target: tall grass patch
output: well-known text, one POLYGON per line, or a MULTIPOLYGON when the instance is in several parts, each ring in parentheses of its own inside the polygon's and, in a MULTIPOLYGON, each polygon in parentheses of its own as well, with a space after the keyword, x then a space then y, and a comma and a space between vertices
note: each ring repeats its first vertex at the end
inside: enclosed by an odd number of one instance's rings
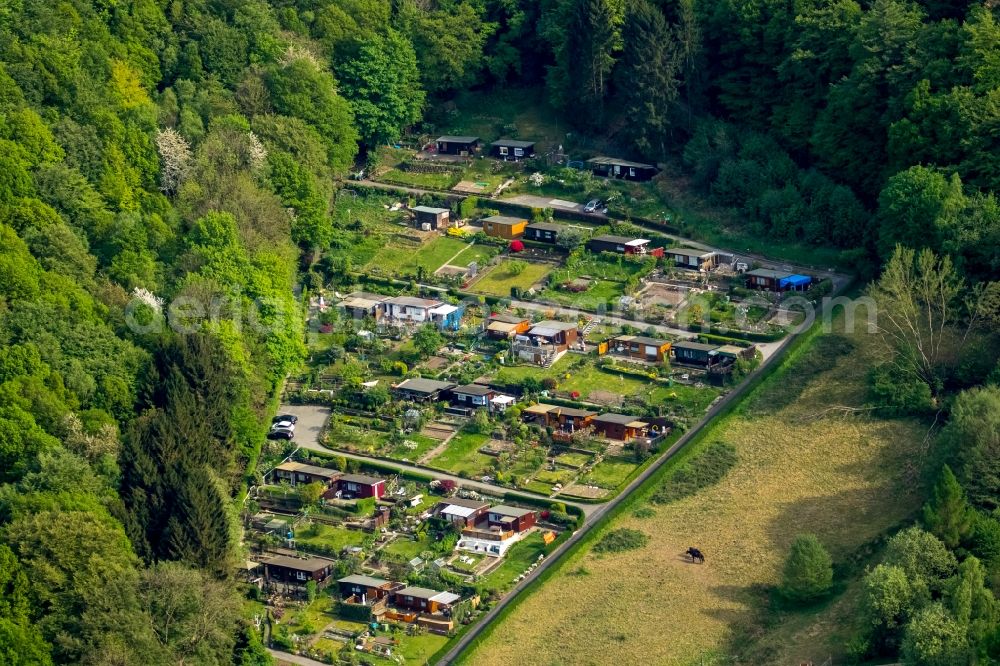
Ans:
POLYGON ((667 504, 692 495, 704 488, 717 484, 738 462, 737 450, 732 445, 722 442, 714 442, 678 468, 664 480, 663 485, 652 494, 650 500, 657 504, 667 504))

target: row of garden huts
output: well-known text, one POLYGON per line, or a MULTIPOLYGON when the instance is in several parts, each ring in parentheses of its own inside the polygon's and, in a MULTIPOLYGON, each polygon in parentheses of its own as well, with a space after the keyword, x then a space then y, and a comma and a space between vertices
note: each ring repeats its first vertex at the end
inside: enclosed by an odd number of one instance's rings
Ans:
MULTIPOLYGON (((585 161, 595 175, 611 178, 639 181, 649 181, 660 171, 655 165, 606 156, 598 156, 585 161)), ((437 153, 441 155, 471 156, 482 150, 482 142, 479 136, 465 135, 442 135, 433 142, 437 153)), ((489 155, 497 159, 517 161, 535 157, 536 142, 507 138, 502 138, 489 144, 489 155)))

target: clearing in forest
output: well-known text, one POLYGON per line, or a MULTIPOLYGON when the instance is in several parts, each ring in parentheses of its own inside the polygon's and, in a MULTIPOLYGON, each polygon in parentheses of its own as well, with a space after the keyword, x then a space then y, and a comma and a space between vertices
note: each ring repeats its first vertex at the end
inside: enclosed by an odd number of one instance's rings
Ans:
POLYGON ((843 649, 843 629, 829 615, 844 613, 839 599, 810 613, 781 618, 769 610, 768 589, 777 583, 789 545, 798 533, 816 533, 838 563, 914 513, 920 496, 913 460, 925 444, 926 426, 910 420, 879 420, 829 408, 864 404, 864 376, 870 364, 862 335, 824 334, 805 343, 733 413, 714 424, 684 460, 714 442, 730 443, 737 450, 738 462, 719 483, 668 505, 651 504, 648 496, 664 482, 659 478, 623 511, 507 614, 462 662, 469 664, 515 663, 527 654, 535 664, 651 664, 731 663, 725 655, 755 649, 750 663, 796 663, 815 658, 817 662, 843 649), (648 543, 635 550, 597 554, 590 549, 601 535, 618 528, 632 528, 648 535, 648 543), (704 565, 689 564, 681 554, 690 546, 698 546, 708 558, 704 565), (767 638, 787 619, 798 628, 784 632, 780 642, 767 638))

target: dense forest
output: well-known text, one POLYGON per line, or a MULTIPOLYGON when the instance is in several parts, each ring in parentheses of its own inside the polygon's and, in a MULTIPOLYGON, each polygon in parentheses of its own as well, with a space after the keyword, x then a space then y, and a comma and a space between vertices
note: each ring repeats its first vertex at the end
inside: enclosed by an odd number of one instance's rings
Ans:
MULTIPOLYGON (((228 579, 239 554, 234 502, 251 482, 275 391, 303 354, 299 309, 293 296, 297 278, 337 237, 328 209, 338 181, 369 147, 401 138, 457 92, 477 88, 543 85, 548 104, 577 131, 615 145, 623 155, 682 164, 703 197, 734 212, 749 232, 853 250, 859 271, 873 275, 901 244, 946 257, 950 308, 941 323, 960 337, 972 312, 956 290, 997 278, 1000 265, 1000 26, 993 6, 949 0, 810 0, 799 2, 700 0, 5 0, 0 5, 0 657, 6 664, 262 664, 270 660, 241 615, 239 594, 228 579), (174 321, 190 316, 199 324, 182 330, 164 324, 169 310, 174 321)), ((994 352, 981 328, 964 338, 981 353, 973 365, 965 354, 915 355, 920 340, 895 338, 903 363, 887 364, 875 379, 884 401, 903 411, 940 412, 954 403, 949 452, 975 506, 938 532, 949 547, 971 546, 992 569, 944 561, 937 578, 864 644, 872 654, 895 651, 911 618, 927 631, 975 621, 962 643, 994 637, 997 619, 943 603, 945 572, 982 597, 983 579, 1000 580, 1000 528, 991 514, 1000 496, 996 388, 970 388, 997 378, 994 352)), ((880 295, 890 302, 909 274, 928 275, 939 268, 900 253, 880 295)), ((957 493, 946 474, 940 493, 957 493)))

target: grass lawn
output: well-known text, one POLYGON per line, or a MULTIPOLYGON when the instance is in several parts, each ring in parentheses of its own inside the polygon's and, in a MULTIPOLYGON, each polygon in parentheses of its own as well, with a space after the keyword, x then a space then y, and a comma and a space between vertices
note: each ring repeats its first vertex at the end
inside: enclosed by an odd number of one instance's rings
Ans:
POLYGON ((555 458, 556 462, 570 467, 577 468, 581 467, 590 461, 591 457, 585 454, 573 452, 568 452, 559 455, 555 458))
MULTIPOLYGON (((540 532, 536 531, 513 546, 505 555, 503 564, 483 578, 481 582, 486 588, 504 591, 510 588, 515 578, 526 571, 530 565, 537 561, 538 555, 545 552, 545 546, 540 532)), ((557 659, 546 663, 569 663, 557 659)), ((503 663, 518 663, 515 661, 503 663)))
POLYGON ((345 642, 327 638, 319 638, 312 644, 312 648, 319 651, 335 657, 344 646, 345 642))
POLYGON ((337 552, 348 546, 360 546, 366 536, 361 530, 352 530, 319 523, 313 523, 312 527, 297 530, 295 536, 297 542, 304 545, 324 546, 332 549, 337 552))
POLYGON ((398 232, 400 228, 397 223, 403 220, 402 212, 390 212, 384 207, 400 200, 398 195, 371 194, 364 196, 350 196, 348 188, 338 193, 331 212, 344 243, 326 254, 335 257, 349 259, 352 266, 359 267, 368 264, 387 244, 386 236, 398 232))
MULTIPOLYGON (((432 273, 461 252, 455 260, 461 262, 467 253, 466 249, 469 243, 457 238, 441 235, 432 238, 421 245, 404 243, 399 239, 393 239, 390 244, 384 246, 368 264, 368 268, 378 268, 383 274, 392 274, 415 273, 417 266, 422 266, 428 274, 432 273)), ((482 254, 478 251, 475 255, 471 255, 469 261, 482 254)))
POLYGON ((592 309, 610 301, 617 301, 625 292, 623 283, 606 280, 598 279, 591 282, 590 286, 583 292, 572 292, 559 287, 549 288, 542 291, 538 298, 552 301, 561 305, 578 307, 582 309, 592 309))
POLYGON ((478 474, 492 461, 491 457, 477 451, 489 439, 488 435, 468 432, 459 432, 449 442, 445 450, 429 461, 429 465, 447 470, 456 473, 478 474))
POLYGON ((473 262, 477 262, 481 268, 501 250, 498 247, 476 243, 469 245, 456 256, 451 257, 450 264, 455 266, 466 267, 473 262))
POLYGON ((551 577, 525 597, 462 662, 469 664, 509 663, 528 653, 536 663, 711 663, 719 655, 737 655, 739 663, 819 663, 832 654, 835 664, 844 662, 844 633, 858 622, 839 598, 811 614, 771 610, 768 590, 778 582, 789 545, 798 533, 815 533, 839 563, 915 513, 922 496, 919 478, 911 463, 919 455, 927 430, 926 424, 906 419, 886 420, 824 412, 831 406, 862 407, 866 398, 865 372, 873 359, 863 335, 822 334, 806 342, 732 412, 709 427, 702 438, 666 470, 716 440, 734 445, 739 461, 720 482, 667 505, 650 505, 647 498, 664 480, 660 474, 593 537, 561 563, 551 577), (597 555, 589 549, 606 530, 626 527, 648 534, 648 544, 634 551, 597 555), (695 543, 709 558, 704 566, 689 565, 680 554, 695 543), (651 506, 654 515, 638 518, 628 508, 651 506), (656 621, 649 621, 649 609, 656 609, 656 621))
POLYGON ((470 553, 462 552, 459 557, 453 559, 449 564, 452 568, 468 573, 472 573, 479 564, 481 563, 485 556, 470 553), (472 560, 471 563, 463 562, 460 557, 464 557, 472 560))
POLYGON ((405 443, 400 444, 385 453, 390 457, 395 458, 400 460, 405 459, 411 461, 415 461, 439 444, 439 441, 418 433, 412 433, 406 436, 406 441, 416 444, 416 448, 408 448, 405 443))
POLYGON ((722 393, 719 387, 708 385, 697 387, 685 384, 658 382, 627 374, 602 370, 597 366, 595 357, 566 355, 548 369, 527 365, 504 368, 496 375, 497 382, 516 384, 531 376, 541 380, 547 378, 556 378, 559 391, 578 392, 583 399, 587 399, 593 391, 598 390, 629 396, 642 396, 649 404, 675 406, 691 414, 699 415, 722 393))
POLYGON ((583 483, 590 484, 611 490, 619 487, 637 466, 634 462, 625 458, 615 457, 608 457, 596 465, 592 470, 579 480, 583 483))
POLYGON ((544 483, 540 481, 533 481, 535 480, 521 483, 519 488, 543 495, 551 495, 552 493, 551 484, 544 483))
POLYGON ((507 270, 507 262, 501 262, 484 275, 471 287, 471 291, 503 297, 510 297, 512 287, 518 287, 523 291, 529 289, 537 282, 541 280, 553 269, 549 264, 528 262, 523 270, 519 273, 515 274, 507 270))
POLYGON ((408 561, 419 556, 423 552, 431 549, 431 543, 423 539, 412 540, 404 536, 399 536, 383 549, 385 552, 394 553, 403 557, 408 561))
POLYGON ((709 407, 713 400, 722 393, 717 386, 704 385, 700 388, 689 385, 675 383, 671 386, 659 385, 651 392, 651 400, 653 404, 666 403, 678 403, 686 407, 691 413, 698 414, 703 412, 709 407))
POLYGON ((567 484, 576 476, 576 471, 565 469, 558 469, 556 470, 544 470, 540 471, 535 475, 534 480, 541 483, 547 484, 550 486, 558 483, 567 484))
POLYGON ((356 426, 331 420, 330 428, 327 432, 327 445, 331 448, 374 453, 385 447, 389 433, 356 426))
POLYGON ((302 635, 311 634, 319 631, 334 619, 330 612, 334 604, 332 597, 325 594, 320 594, 308 605, 294 610, 288 613, 282 618, 281 623, 286 625, 291 633, 302 635))
POLYGON ((421 664, 426 663, 428 659, 445 645, 448 641, 449 637, 425 632, 425 633, 409 636, 401 634, 396 637, 401 641, 396 653, 403 656, 406 664, 421 664))

